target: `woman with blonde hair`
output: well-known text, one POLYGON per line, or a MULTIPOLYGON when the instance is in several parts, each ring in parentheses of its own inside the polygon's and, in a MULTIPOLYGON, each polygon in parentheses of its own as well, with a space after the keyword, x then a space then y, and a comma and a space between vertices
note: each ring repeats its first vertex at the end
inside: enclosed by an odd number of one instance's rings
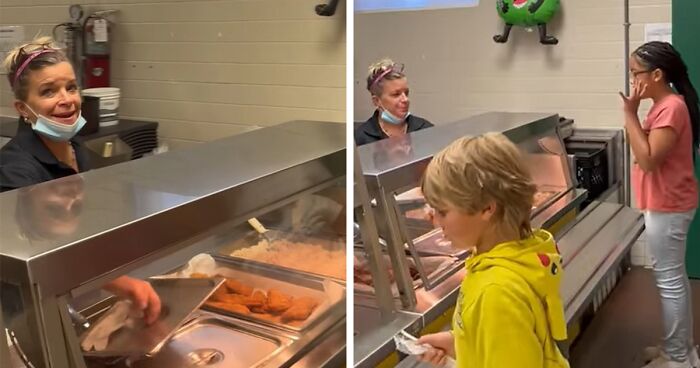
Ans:
MULTIPOLYGON (((0 191, 12 190, 76 174, 89 169, 83 147, 72 139, 84 125, 86 120, 81 116, 81 97, 73 67, 64 53, 53 44, 53 40, 48 37, 43 37, 17 47, 10 51, 4 61, 4 65, 10 86, 15 98, 14 106, 19 115, 18 133, 0 151, 0 191)), ((125 276, 122 276, 105 285, 105 289, 134 302, 135 307, 143 311, 146 322, 151 324, 159 317, 161 305, 159 297, 148 282, 125 276)), ((8 288, 0 288, 4 293, 8 288)))
POLYGON ((366 86, 371 95, 372 101, 375 107, 375 112, 367 121, 355 129, 355 141, 358 146, 373 142, 390 137, 401 136, 411 132, 431 127, 434 125, 422 118, 411 114, 409 110, 410 105, 408 81, 403 71, 405 65, 396 63, 390 59, 386 58, 372 64, 369 68, 366 86))
POLYGON ((433 346, 420 359, 438 365, 444 365, 447 355, 455 357, 458 367, 465 368, 539 367, 564 368, 570 366, 559 350, 556 341, 566 340, 566 325, 559 287, 562 275, 562 262, 552 235, 545 230, 532 230, 530 223, 530 214, 536 189, 525 166, 521 151, 501 133, 490 133, 481 136, 460 138, 434 157, 426 170, 422 185, 422 189, 427 201, 435 211, 435 222, 442 227, 444 234, 457 248, 472 249, 473 254, 466 262, 467 275, 462 282, 453 320, 451 331, 427 335, 420 338, 418 342, 433 346))

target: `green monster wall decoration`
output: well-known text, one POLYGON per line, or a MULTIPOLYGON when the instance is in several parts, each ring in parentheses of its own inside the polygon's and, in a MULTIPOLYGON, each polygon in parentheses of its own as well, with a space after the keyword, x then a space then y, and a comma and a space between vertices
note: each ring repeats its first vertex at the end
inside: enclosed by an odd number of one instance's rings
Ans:
POLYGON ((530 27, 537 26, 539 31, 540 43, 548 45, 554 45, 558 43, 558 39, 547 34, 546 24, 551 20, 560 7, 560 0, 497 0, 497 6, 498 14, 505 22, 505 26, 503 34, 493 36, 494 42, 503 43, 507 42, 512 26, 517 26, 530 27))

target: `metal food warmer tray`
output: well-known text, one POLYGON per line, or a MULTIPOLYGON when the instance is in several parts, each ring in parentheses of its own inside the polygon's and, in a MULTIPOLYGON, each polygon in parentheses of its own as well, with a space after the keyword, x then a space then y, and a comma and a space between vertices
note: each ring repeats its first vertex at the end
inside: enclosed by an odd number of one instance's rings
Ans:
MULTIPOLYGON (((73 306, 92 323, 115 301, 99 290, 103 285, 123 275, 145 278, 164 274, 183 265, 197 253, 217 253, 222 235, 241 227, 248 219, 274 211, 309 195, 334 186, 344 186, 346 173, 345 126, 326 122, 294 121, 199 145, 191 149, 170 152, 0 194, 0 274, 3 288, 2 321, 17 343, 9 348, 38 368, 59 367, 99 367, 111 362, 86 358, 81 350, 73 306), (69 215, 55 216, 56 197, 79 204, 69 215)), ((345 359, 345 313, 344 300, 325 308, 313 322, 300 329, 289 329, 202 309, 196 311, 172 335, 160 352, 151 357, 134 361, 135 366, 181 366, 204 365, 233 367, 336 366, 345 359)), ((242 261, 237 271, 242 275, 255 269, 268 275, 284 272, 286 276, 305 280, 310 288, 331 281, 269 266, 264 271, 242 261)))

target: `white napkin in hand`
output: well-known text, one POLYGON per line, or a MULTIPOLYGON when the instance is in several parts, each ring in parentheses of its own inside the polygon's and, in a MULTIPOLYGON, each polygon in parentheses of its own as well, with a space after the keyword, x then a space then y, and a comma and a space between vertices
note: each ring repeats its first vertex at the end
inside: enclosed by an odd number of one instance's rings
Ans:
MULTIPOLYGON (((425 353, 431 346, 426 344, 418 344, 417 339, 413 336, 409 334, 404 331, 400 331, 397 335, 394 336, 394 340, 397 350, 405 354, 412 355, 421 355, 425 353)), ((448 368, 456 368, 456 363, 454 359, 448 356, 447 355, 446 363, 442 366, 448 368)))
POLYGON ((132 312, 132 303, 128 300, 122 300, 116 302, 87 332, 81 342, 81 348, 85 351, 101 351, 105 350, 108 344, 110 335, 128 324, 133 324, 130 320, 135 317, 132 312))

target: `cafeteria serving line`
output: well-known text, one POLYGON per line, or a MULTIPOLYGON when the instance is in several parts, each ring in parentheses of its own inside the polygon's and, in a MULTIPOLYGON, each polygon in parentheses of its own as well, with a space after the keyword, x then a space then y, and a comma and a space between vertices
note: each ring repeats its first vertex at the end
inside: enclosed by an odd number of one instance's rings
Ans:
POLYGON ((580 129, 570 120, 562 119, 556 114, 491 112, 408 134, 400 139, 387 139, 358 147, 359 161, 370 203, 356 209, 373 208, 374 229, 366 229, 372 222, 358 222, 354 253, 355 367, 390 366, 410 367, 416 364, 415 357, 397 353, 393 336, 403 330, 417 336, 445 330, 451 322, 460 285, 465 275, 464 263, 470 252, 450 247, 451 243, 442 236, 442 230, 433 226, 424 214, 425 201, 417 188, 427 164, 435 154, 458 137, 479 135, 493 130, 501 132, 525 152, 525 165, 530 169, 537 188, 530 217, 533 228, 543 228, 553 233, 562 256, 565 273, 561 290, 568 333, 568 342, 560 347, 566 354, 591 315, 597 312, 618 281, 623 278, 630 264, 630 249, 643 230, 643 220, 639 212, 624 205, 622 172, 623 162, 622 130, 580 129), (578 182, 599 174, 604 181, 604 187, 580 188, 578 182), (364 232, 377 233, 377 241, 367 241, 364 232), (374 279, 387 281, 375 283, 374 279))
MULTIPOLYGON (((693 174, 689 137, 697 132, 697 98, 691 84, 697 87, 700 58, 695 46, 697 6, 672 0, 602 2, 518 1, 462 1, 389 4, 365 1, 355 15, 355 84, 360 85, 371 75, 366 66, 388 57, 405 77, 403 94, 397 94, 397 103, 373 97, 371 103, 364 88, 354 88, 356 125, 374 110, 405 118, 394 129, 383 131, 394 119, 379 120, 383 140, 367 143, 356 138, 359 166, 368 194, 367 205, 356 204, 354 305, 355 319, 355 365, 359 367, 425 367, 447 355, 456 356, 458 367, 492 363, 503 357, 536 355, 550 350, 547 339, 562 339, 537 332, 532 344, 519 344, 513 333, 497 333, 502 326, 457 317, 468 308, 455 307, 462 295, 481 295, 464 287, 470 279, 466 269, 478 262, 465 248, 451 249, 449 224, 467 229, 473 223, 448 214, 469 205, 464 218, 478 213, 472 203, 453 202, 456 195, 468 191, 455 173, 443 194, 451 200, 421 193, 420 186, 427 167, 454 164, 438 154, 454 141, 491 132, 501 132, 524 153, 522 165, 528 168, 537 187, 529 220, 533 229, 541 228, 553 234, 563 260, 560 294, 569 336, 558 346, 572 367, 686 367, 698 365, 688 326, 690 291, 685 287, 686 271, 693 289, 697 287, 699 217, 693 218, 688 231, 682 230, 671 251, 658 237, 667 226, 646 227, 660 207, 649 208, 651 197, 664 191, 649 188, 650 177, 678 194, 667 209, 684 218, 681 228, 692 218, 697 166, 693 174), (680 159, 663 161, 664 173, 660 178, 649 158, 660 159, 651 137, 657 135, 660 121, 677 128, 678 141, 671 145, 680 159), (414 111, 435 125, 425 130, 401 132, 414 111), (678 102, 678 118, 660 119, 662 95, 678 102), (659 276, 666 261, 673 262, 674 277, 659 276), (416 348, 407 333, 438 348, 416 348), (669 289, 679 294, 675 313, 669 289), (473 324, 491 327, 480 336, 473 324), (687 233, 687 253, 679 246, 687 233), (539 16, 546 24, 527 23, 539 16), (437 205, 432 214, 425 204, 437 205), (365 220, 371 210, 375 222, 365 220), (640 191, 640 177, 647 181, 640 191), (459 321, 473 329, 459 328, 459 321), (683 280, 673 285, 666 280, 683 280), (680 169, 667 171, 674 164, 680 169)), ((472 307, 470 319, 488 315, 490 309, 472 307)), ((525 315, 540 324, 535 312, 525 315)), ((555 367, 564 364, 544 359, 555 367)))
POLYGON ((345 2, 293 1, 117 1, 113 2, 60 0, 49 2, 0 1, 0 56, 4 61, 0 96, 0 331, 9 336, 0 346, 0 367, 338 367, 345 362, 346 149, 345 108, 345 2))
POLYGON ((345 360, 345 227, 345 165, 345 130, 342 125, 323 122, 295 121, 196 146, 192 149, 171 152, 83 173, 0 194, 2 247, 0 253, 3 294, 3 322, 9 332, 12 367, 120 367, 180 367, 203 366, 240 367, 337 367, 345 360), (161 315, 151 326, 130 315, 128 302, 100 292, 101 286, 123 275, 149 280, 162 302, 161 315), (77 203, 69 214, 56 216, 63 202, 77 203), (249 224, 265 225, 265 231, 249 224))

